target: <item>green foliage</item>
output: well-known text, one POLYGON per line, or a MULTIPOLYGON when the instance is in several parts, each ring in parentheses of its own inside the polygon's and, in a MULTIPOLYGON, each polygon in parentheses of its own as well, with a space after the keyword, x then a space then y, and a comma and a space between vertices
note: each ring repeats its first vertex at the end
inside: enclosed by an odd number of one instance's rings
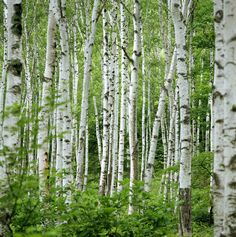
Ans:
MULTIPOLYGON (((105 196, 98 196, 97 189, 93 188, 85 192, 74 192, 72 204, 66 204, 62 190, 51 190, 50 197, 46 197, 43 201, 38 200, 37 181, 33 176, 27 176, 22 183, 14 203, 14 211, 11 217, 11 226, 16 236, 82 236, 80 237, 94 236, 163 236, 176 233, 176 220, 173 214, 173 203, 169 204, 163 205, 163 200, 155 195, 148 194, 141 192, 142 188, 142 183, 137 183, 135 187, 135 193, 137 193, 134 199, 134 205, 137 211, 132 215, 127 215, 128 197, 128 185, 124 183, 125 187, 124 191, 111 197, 105 196)), ((7 196, 10 201, 12 197, 7 196)))
POLYGON ((212 198, 210 194, 210 179, 212 174, 211 171, 211 166, 213 158, 213 154, 209 152, 203 152, 205 153, 201 153, 197 156, 193 157, 192 166, 193 177, 192 182, 192 206, 193 220, 196 226, 200 227, 201 226, 205 226, 208 231, 210 231, 213 223, 212 217, 213 219, 212 206, 212 198))

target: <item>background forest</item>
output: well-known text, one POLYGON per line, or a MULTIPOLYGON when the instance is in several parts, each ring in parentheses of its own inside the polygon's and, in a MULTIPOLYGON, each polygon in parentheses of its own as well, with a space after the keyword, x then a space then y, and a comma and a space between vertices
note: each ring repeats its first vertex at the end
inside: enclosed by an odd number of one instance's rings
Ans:
POLYGON ((144 1, 118 0, 34 0, 0 1, 0 68, 2 69, 0 85, 0 149, 0 236, 172 236, 197 236, 202 237, 213 236, 213 174, 213 144, 211 107, 214 76, 215 39, 213 0, 148 0, 144 1))

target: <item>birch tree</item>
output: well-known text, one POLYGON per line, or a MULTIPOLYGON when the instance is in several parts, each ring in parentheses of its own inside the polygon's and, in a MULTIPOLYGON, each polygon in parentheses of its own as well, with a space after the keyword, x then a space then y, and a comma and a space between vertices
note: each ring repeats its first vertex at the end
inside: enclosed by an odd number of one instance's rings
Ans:
POLYGON ((128 27, 126 18, 125 11, 123 4, 127 4, 125 0, 124 3, 120 3, 120 13, 121 21, 120 25, 121 39, 121 48, 122 46, 121 55, 121 92, 120 121, 119 139, 118 166, 118 177, 117 190, 119 193, 122 189, 122 185, 121 182, 123 181, 124 163, 124 155, 125 145, 124 147, 125 139, 125 135, 126 113, 127 97, 128 71, 128 59, 125 53, 127 49, 128 43, 128 27))
POLYGON ((185 11, 187 11, 187 7, 188 1, 184 1, 182 8, 179 0, 172 0, 172 14, 175 32, 175 36, 177 55, 177 69, 179 90, 180 106, 180 148, 181 146, 180 155, 181 155, 180 160, 179 188, 180 212, 180 222, 179 229, 181 236, 191 236, 191 195, 191 156, 190 147, 191 137, 190 116, 189 85, 187 73, 186 52, 186 16, 185 11))
POLYGON ((96 98, 94 95, 93 99, 94 105, 95 118, 96 122, 96 135, 98 147, 98 156, 99 162, 101 162, 102 152, 101 138, 99 125, 99 121, 97 107, 96 98))
POLYGON ((83 182, 83 175, 84 159, 85 139, 87 114, 88 106, 89 85, 91 77, 92 59, 92 51, 94 43, 96 30, 97 16, 99 0, 95 0, 94 3, 92 12, 91 27, 88 38, 87 37, 86 42, 84 48, 84 67, 83 88, 82 94, 81 111, 80 119, 79 132, 78 157, 77 158, 77 171, 76 178, 77 186, 79 190, 82 190, 83 182))
MULTIPOLYGON (((234 26, 236 19, 236 2, 231 0, 227 1, 224 1, 224 27, 223 31, 224 35, 224 48, 225 52, 224 71, 224 123, 223 128, 224 134, 223 153, 225 169, 224 180, 224 207, 220 207, 224 209, 223 236, 236 236, 236 210, 235 205, 236 193, 235 189, 236 179, 235 175, 236 159, 236 148, 235 144, 236 124, 236 93, 235 95, 236 84, 235 80, 236 66, 235 52, 236 48, 236 38, 235 40, 236 31, 234 26)), ((221 19, 219 15, 217 15, 218 17, 219 24, 221 24, 221 19)))
POLYGON ((140 4, 139 0, 137 0, 133 2, 134 8, 133 23, 134 27, 134 38, 133 49, 131 69, 131 76, 129 96, 129 136, 130 158, 130 198, 129 211, 128 209, 129 214, 132 214, 134 210, 133 208, 132 199, 133 192, 134 182, 137 178, 138 158, 138 152, 137 129, 136 111, 137 101, 137 93, 138 71, 138 59, 140 55, 140 4))
MULTIPOLYGON (((0 197, 4 196, 8 190, 7 175, 10 175, 12 172, 12 167, 10 164, 16 162, 19 155, 20 138, 19 137, 19 123, 21 108, 21 94, 22 90, 21 79, 22 66, 21 51, 22 25, 22 0, 16 0, 15 1, 9 0, 5 0, 4 3, 6 6, 6 18, 7 46, 7 67, 6 80, 7 78, 5 101, 5 110, 3 123, 2 130, 2 135, 3 139, 0 144, 1 150, 0 159, 1 163, 0 176, 1 187, 0 197)), ((8 208, 4 209, 0 211, 0 236, 7 236, 11 235, 8 208)))
POLYGON ((39 120, 38 145, 39 145, 37 153, 38 155, 38 162, 39 180, 39 184, 40 192, 46 192, 46 181, 49 151, 48 128, 50 111, 49 100, 51 92, 53 74, 54 74, 55 63, 56 51, 56 41, 55 37, 56 23, 56 19, 53 10, 55 7, 54 1, 51 0, 49 4, 48 26, 47 27, 47 36, 46 59, 45 64, 44 79, 42 85, 42 97, 39 116, 39 120))
POLYGON ((61 122, 63 123, 62 130, 64 133, 62 141, 62 167, 65 173, 63 177, 63 187, 67 187, 68 185, 72 183, 72 149, 71 132, 72 128, 71 119, 72 121, 71 114, 71 108, 69 92, 69 87, 70 65, 69 48, 68 25, 66 15, 66 4, 64 0, 60 0, 58 8, 58 12, 60 12, 58 21, 59 27, 60 37, 61 55, 59 71, 59 89, 62 93, 61 100, 63 104, 62 110, 62 114, 63 118, 61 122))
POLYGON ((223 2, 222 0, 216 0, 214 5, 215 23, 215 59, 214 76, 213 99, 212 114, 214 114, 213 118, 212 118, 214 126, 213 133, 214 141, 213 139, 214 161, 214 165, 213 169, 214 173, 213 180, 214 218, 214 236, 219 237, 223 231, 223 227, 224 209, 222 205, 224 201, 224 156, 223 152, 224 150, 223 146, 224 142, 224 138, 222 134, 224 134, 223 126, 224 122, 224 113, 221 112, 224 110, 224 52, 223 17, 224 13, 223 2))
POLYGON ((174 50, 172 57, 172 59, 168 75, 165 80, 164 85, 161 89, 158 106, 153 125, 151 141, 150 140, 150 145, 148 158, 145 172, 144 183, 144 189, 146 192, 150 191, 150 184, 152 179, 153 169, 156 151, 157 143, 157 141, 159 133, 161 119, 164 109, 166 95, 166 91, 168 91, 171 85, 176 64, 176 50, 174 50))
POLYGON ((106 175, 108 158, 109 148, 109 125, 110 127, 109 120, 108 99, 109 95, 109 83, 108 79, 109 73, 108 62, 109 64, 108 57, 108 42, 107 21, 107 11, 105 7, 103 10, 103 131, 102 150, 101 171, 100 171, 99 192, 99 193, 103 195, 105 194, 106 180, 106 175))
POLYGON ((145 124, 146 118, 145 120, 146 112, 146 90, 145 71, 145 58, 144 43, 143 34, 143 30, 142 21, 141 24, 141 43, 142 61, 142 153, 140 179, 143 180, 145 169, 146 163, 145 150, 147 149, 146 146, 146 131, 145 124))

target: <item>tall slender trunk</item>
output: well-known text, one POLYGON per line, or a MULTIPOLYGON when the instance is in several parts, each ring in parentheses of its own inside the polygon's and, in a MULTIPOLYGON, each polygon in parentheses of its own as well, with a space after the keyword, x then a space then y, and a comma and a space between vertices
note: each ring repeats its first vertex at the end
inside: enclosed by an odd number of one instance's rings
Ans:
POLYGON ((98 147, 98 156, 99 162, 101 162, 102 152, 101 136, 100 134, 99 121, 97 107, 96 98, 94 95, 93 99, 94 105, 95 118, 96 122, 96 135, 98 147))
MULTIPOLYGON (((32 173, 33 169, 33 151, 32 147, 33 143, 32 122, 32 117, 33 119, 32 112, 33 99, 32 82, 32 78, 30 70, 30 60, 29 62, 30 56, 30 49, 28 33, 27 23, 28 12, 28 8, 26 11, 24 22, 24 32, 25 38, 26 56, 24 61, 25 67, 26 89, 26 111, 28 119, 28 123, 26 133, 28 134, 28 138, 26 140, 27 144, 26 145, 28 153, 29 173, 33 174, 32 173)), ((35 53, 33 57, 36 57, 35 53)))
POLYGON ((119 122, 119 84, 118 57, 118 48, 116 48, 116 53, 114 62, 115 70, 115 89, 114 108, 114 125, 113 140, 113 144, 112 157, 113 155, 112 164, 112 169, 111 188, 111 195, 113 195, 116 189, 117 178, 118 152, 118 140, 119 122))
MULTIPOLYGON (((5 0, 4 3, 6 7, 5 9, 6 19, 7 47, 7 57, 5 57, 7 64, 6 79, 7 83, 6 85, 5 108, 5 112, 2 127, 2 134, 3 140, 1 140, 0 149, 1 147, 0 161, 2 162, 0 170, 0 177, 1 187, 0 196, 2 199, 8 190, 11 179, 11 175, 14 168, 11 164, 15 165, 19 156, 20 139, 19 138, 19 124, 21 108, 21 94, 22 90, 21 77, 22 68, 21 53, 22 25, 22 0, 5 0)), ((0 209, 0 236, 10 236, 12 235, 10 227, 10 217, 8 211, 8 205, 0 209)))
POLYGON ((109 95, 109 83, 108 79, 109 73, 108 62, 109 64, 108 55, 108 43, 107 22, 107 15, 105 7, 103 10, 103 131, 102 152, 101 169, 100 176, 99 189, 99 193, 103 195, 105 194, 106 181, 107 165, 108 160, 109 142, 109 125, 110 127, 109 120, 108 99, 109 95))
POLYGON ((146 119, 145 120, 146 114, 146 90, 145 65, 145 54, 144 47, 143 30, 143 26, 141 21, 141 43, 142 61, 142 150, 141 155, 142 153, 141 165, 140 180, 143 180, 145 171, 146 159, 145 155, 146 145, 146 129, 145 125, 146 119))
POLYGON ((45 64, 44 78, 42 88, 42 97, 39 115, 38 143, 39 147, 37 153, 38 155, 39 183, 40 192, 45 193, 46 191, 46 183, 48 163, 49 147, 48 133, 48 129, 50 109, 50 103, 49 99, 51 94, 52 80, 54 72, 55 65, 56 49, 56 41, 55 37, 56 23, 56 19, 53 12, 53 8, 55 8, 54 2, 50 1, 49 5, 49 9, 47 35, 46 59, 45 64))
MULTIPOLYGON (((118 177, 117 190, 119 193, 122 189, 122 185, 121 183, 123 180, 124 165, 125 135, 125 129, 126 117, 127 95, 128 73, 128 60, 125 54, 128 44, 128 37, 127 39, 128 32, 128 28, 124 7, 122 2, 120 5, 121 26, 120 24, 121 40, 121 45, 122 49, 121 54, 121 100, 120 105, 121 103, 120 114, 120 120, 119 141, 119 145, 118 166, 118 177)), ((126 1, 124 1, 125 5, 126 1)))
POLYGON ((89 139, 88 124, 88 123, 87 121, 86 128, 86 134, 85 149, 85 164, 84 177, 83 190, 84 192, 87 188, 88 178, 88 170, 89 160, 88 153, 89 139))
MULTIPOLYGON (((1 116, 0 123, 0 148, 2 151, 3 147, 3 139, 2 135, 4 116, 4 110, 5 104, 4 106, 5 100, 5 95, 6 79, 7 73, 8 47, 8 36, 7 19, 8 15, 7 11, 7 7, 4 3, 4 20, 3 18, 4 24, 4 54, 3 61, 4 59, 2 70, 2 75, 0 83, 0 118, 1 116)), ((0 180, 2 180, 5 175, 5 171, 4 166, 0 165, 0 180)), ((0 155, 0 162, 4 162, 4 156, 0 155)))
POLYGON ((187 11, 186 5, 188 1, 183 2, 183 7, 181 10, 181 4, 179 0, 172 0, 172 13, 175 31, 175 35, 177 55, 177 71, 179 84, 180 112, 180 143, 181 151, 180 164, 179 187, 180 211, 180 223, 179 228, 181 236, 191 236, 192 229, 191 226, 191 159, 190 146, 191 138, 190 115, 190 106, 189 89, 189 85, 187 73, 186 52, 186 16, 183 11, 187 11))
POLYGON ((92 12, 91 29, 88 38, 86 40, 84 52, 84 61, 85 59, 84 66, 83 88, 82 96, 81 109, 80 121, 79 130, 79 143, 78 147, 77 168, 77 175, 76 173, 77 186, 79 190, 82 190, 83 182, 84 159, 85 137, 86 124, 88 107, 89 83, 90 83, 92 66, 92 51, 94 43, 96 30, 96 26, 97 20, 96 22, 99 1, 95 0, 94 3, 92 12))
POLYGON ((134 182, 137 178, 138 158, 138 152, 137 129, 136 111, 137 101, 137 93, 138 71, 138 59, 140 55, 140 4, 139 0, 133 0, 134 10, 133 20, 134 28, 134 39, 132 59, 131 72, 131 78, 129 96, 129 135, 130 157, 130 192, 129 209, 127 213, 132 214, 134 210, 132 198, 133 194, 134 182))
POLYGON ((173 76, 176 64, 176 50, 174 50, 172 57, 172 59, 168 75, 165 80, 164 85, 161 89, 158 107, 153 125, 152 136, 150 144, 148 159, 145 172, 144 183, 144 189, 146 192, 150 191, 150 184, 152 179, 153 169, 156 151, 158 135, 159 135, 159 131, 161 118, 164 111, 164 109, 166 93, 169 89, 171 85, 172 79, 173 81, 173 76))
POLYGON ((223 145, 224 141, 224 137, 223 136, 224 132, 223 128, 224 122, 224 113, 221 112, 224 110, 224 52, 223 17, 224 13, 223 2, 222 0, 215 0, 214 8, 215 22, 215 58, 213 91, 212 95, 213 101, 212 112, 214 115, 212 119, 214 124, 213 135, 214 138, 213 143, 214 156, 213 179, 213 192, 214 214, 214 237, 220 237, 223 230, 223 226, 224 210, 223 206, 224 198, 224 174, 225 176, 224 155, 223 153, 224 149, 223 145))
MULTIPOLYGON (((2 139, 2 130, 4 115, 4 107, 5 107, 4 103, 6 81, 7 65, 8 41, 7 23, 7 9, 5 3, 4 5, 4 14, 3 18, 4 34, 4 52, 3 61, 1 78, 0 85, 0 123, 0 139, 2 139)), ((1 166, 0 168, 1 170, 1 166)))
MULTIPOLYGON (((68 31, 68 27, 66 15, 66 9, 65 0, 60 1, 59 9, 60 13, 59 18, 60 43, 61 49, 61 58, 59 76, 59 91, 62 91, 62 101, 63 105, 62 112, 63 120, 62 118, 63 128, 64 133, 62 143, 62 167, 64 171, 63 180, 63 187, 68 187, 72 182, 73 177, 72 174, 72 145, 71 136, 72 124, 71 122, 72 118, 70 98, 69 93, 69 87, 70 65, 69 47, 68 40, 69 42, 68 31)), ((66 197, 70 199, 69 192, 66 197)))
POLYGON ((73 104, 72 123, 72 128, 73 126, 72 133, 72 139, 71 137, 73 144, 73 153, 75 157, 75 160, 77 160, 77 154, 78 134, 78 128, 77 130, 78 122, 77 109, 78 97, 78 89, 79 75, 79 71, 78 52, 77 35, 77 27, 79 31, 78 21, 79 23, 78 14, 78 2, 76 2, 75 5, 75 13, 74 18, 73 18, 76 23, 73 26, 73 76, 72 74, 73 80, 73 104))
POLYGON ((236 41, 235 37, 236 31, 234 25, 236 21, 236 1, 230 0, 224 0, 224 26, 223 30, 224 38, 224 50, 225 54, 224 73, 224 121, 223 130, 224 132, 223 153, 225 169, 224 178, 224 207, 220 207, 224 209, 223 236, 236 236, 236 210, 235 206, 236 194, 236 181, 235 177, 236 163, 236 148, 235 144, 236 124, 236 96, 235 92, 236 88, 236 82, 235 78, 236 72, 236 60, 235 56, 236 46, 236 41))

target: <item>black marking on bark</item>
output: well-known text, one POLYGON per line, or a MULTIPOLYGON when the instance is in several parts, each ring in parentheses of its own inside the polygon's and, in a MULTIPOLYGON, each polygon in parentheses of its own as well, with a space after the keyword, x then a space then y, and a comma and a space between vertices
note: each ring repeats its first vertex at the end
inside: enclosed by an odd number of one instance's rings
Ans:
POLYGON ((236 104, 233 105, 231 110, 234 112, 236 112, 236 104))
POLYGON ((179 4, 178 3, 174 3, 174 7, 177 8, 179 7, 179 4))
POLYGON ((220 187, 220 180, 218 175, 214 172, 213 175, 213 180, 216 187, 220 187))
POLYGON ((190 117, 189 116, 185 116, 183 120, 184 125, 185 124, 189 124, 190 120, 190 117))
POLYGON ((213 100, 214 102, 216 98, 219 97, 221 99, 223 99, 224 95, 223 97, 223 94, 218 91, 215 91, 213 94, 213 100))
POLYGON ((215 121, 217 122, 215 123, 221 123, 221 124, 225 121, 223 119, 219 119, 215 121))
POLYGON ((20 44, 18 43, 16 43, 12 45, 12 48, 13 50, 18 49, 20 48, 20 44))
POLYGON ((236 189, 236 182, 234 181, 231 182, 227 185, 232 189, 236 189))
POLYGON ((228 43, 236 40, 236 35, 235 35, 229 39, 228 42, 228 43))
POLYGON ((236 171, 236 155, 235 155, 233 156, 232 156, 229 164, 229 168, 233 171, 236 171))
POLYGON ((12 33, 18 36, 19 38, 22 34, 22 26, 21 22, 22 16, 22 4, 14 4, 13 7, 15 12, 14 13, 11 20, 12 24, 11 30, 12 28, 12 33))
POLYGON ((8 65, 8 70, 11 71, 12 74, 16 76, 20 76, 21 74, 22 68, 22 64, 20 60, 21 59, 14 59, 10 60, 10 61, 8 65))
POLYGON ((223 11, 222 10, 218 10, 215 14, 214 21, 218 23, 220 23, 222 21, 223 17, 223 11))
POLYGON ((217 60, 215 60, 215 63, 218 68, 218 69, 223 70, 224 68, 221 62, 217 60))
POLYGON ((15 85, 10 88, 10 92, 14 94, 14 95, 18 95, 21 94, 21 89, 20 85, 15 85))

